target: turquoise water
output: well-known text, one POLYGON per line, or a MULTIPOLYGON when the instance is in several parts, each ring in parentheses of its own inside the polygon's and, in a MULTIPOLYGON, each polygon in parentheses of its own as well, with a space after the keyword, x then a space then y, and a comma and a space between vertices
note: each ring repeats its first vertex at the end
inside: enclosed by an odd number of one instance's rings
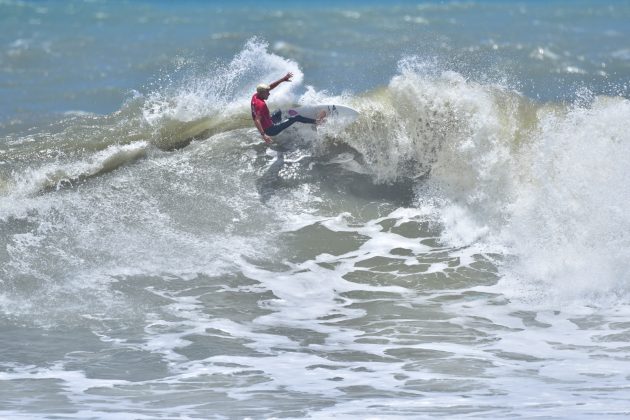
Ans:
POLYGON ((38 2, 0 0, 0 323, 0 417, 13 418, 471 418, 616 418, 629 415, 627 362, 630 331, 630 228, 629 145, 630 5, 625 1, 308 2, 38 2), (270 107, 334 103, 358 109, 360 117, 344 129, 331 124, 295 132, 295 148, 285 152, 263 145, 249 117, 249 100, 257 83, 274 81, 290 70, 296 77, 271 92, 270 107))
POLYGON ((379 2, 286 3, 281 1, 245 2, 115 2, 23 2, 3 1, 0 5, 3 31, 0 35, 2 49, 0 79, 3 96, 0 111, 3 133, 36 125, 43 114, 83 111, 105 114, 113 112, 135 91, 146 93, 165 84, 164 79, 179 78, 177 70, 201 78, 214 70, 213 63, 229 61, 251 37, 257 36, 270 45, 270 51, 297 62, 306 76, 305 83, 336 94, 346 90, 359 93, 387 84, 396 71, 398 61, 411 55, 439 62, 440 67, 455 70, 472 79, 503 80, 529 97, 545 101, 571 99, 582 86, 597 94, 628 95, 627 78, 630 55, 627 45, 629 11, 627 2, 510 2, 494 1, 472 2, 402 2, 384 5, 379 2))

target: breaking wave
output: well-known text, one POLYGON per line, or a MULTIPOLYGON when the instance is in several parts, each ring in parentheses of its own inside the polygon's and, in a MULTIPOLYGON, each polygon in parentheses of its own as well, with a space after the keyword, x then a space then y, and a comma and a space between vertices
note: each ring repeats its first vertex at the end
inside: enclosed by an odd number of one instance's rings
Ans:
MULTIPOLYGON (((218 137, 233 139, 234 148, 254 149, 258 138, 253 133, 249 111, 249 98, 257 82, 274 80, 288 70, 294 73, 294 82, 280 85, 273 93, 271 105, 335 102, 353 107, 360 111, 360 118, 343 132, 321 134, 323 147, 341 144, 356 152, 353 170, 369 175, 375 185, 410 181, 414 183, 415 205, 426 218, 441 225, 443 241, 454 246, 485 245, 488 251, 515 257, 503 259, 503 284, 515 295, 536 296, 549 295, 561 298, 627 295, 630 276, 630 188, 625 177, 630 171, 630 133, 627 129, 630 101, 619 97, 593 97, 576 104, 539 104, 504 84, 475 81, 419 57, 403 58, 388 85, 361 94, 320 92, 310 86, 302 87, 305 78, 297 63, 269 52, 266 42, 253 38, 230 62, 214 64, 205 76, 190 72, 177 81, 170 80, 147 94, 136 93, 118 111, 108 116, 72 115, 45 133, 5 139, 0 153, 0 159, 16 163, 10 172, 0 167, 0 193, 7 197, 45 193, 108 173, 143 158, 151 159, 151 150, 167 151, 185 148, 196 140, 212 142, 218 137)), ((222 194, 234 194, 229 188, 222 194)))

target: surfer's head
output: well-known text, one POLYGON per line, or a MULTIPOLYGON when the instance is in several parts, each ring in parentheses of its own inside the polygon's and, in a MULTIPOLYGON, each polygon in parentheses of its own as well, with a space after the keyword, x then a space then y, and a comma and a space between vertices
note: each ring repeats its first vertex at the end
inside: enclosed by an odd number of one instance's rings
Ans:
POLYGON ((257 93, 261 98, 266 99, 269 95, 269 93, 271 89, 269 85, 267 84, 259 84, 256 88, 257 93))

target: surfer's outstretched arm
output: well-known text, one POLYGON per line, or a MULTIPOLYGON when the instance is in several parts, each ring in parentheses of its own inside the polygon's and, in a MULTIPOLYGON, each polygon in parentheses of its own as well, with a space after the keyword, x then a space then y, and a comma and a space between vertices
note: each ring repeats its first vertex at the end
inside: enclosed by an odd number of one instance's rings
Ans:
POLYGON ((290 72, 288 72, 285 76, 270 84, 269 87, 271 91, 273 89, 283 82, 288 82, 293 76, 294 75, 290 72))

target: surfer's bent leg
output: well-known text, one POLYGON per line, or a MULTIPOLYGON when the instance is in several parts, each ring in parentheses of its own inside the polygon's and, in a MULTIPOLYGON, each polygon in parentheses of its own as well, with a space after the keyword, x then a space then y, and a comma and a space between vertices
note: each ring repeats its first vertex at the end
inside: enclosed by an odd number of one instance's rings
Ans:
POLYGON ((270 136, 274 136, 278 134, 285 129, 289 127, 296 122, 304 123, 309 124, 316 124, 316 119, 307 118, 299 115, 295 115, 297 116, 292 117, 281 123, 271 126, 265 130, 265 134, 270 136))
POLYGON ((281 110, 277 110, 272 114, 271 115, 272 122, 275 124, 280 123, 282 120, 282 112, 281 110))

